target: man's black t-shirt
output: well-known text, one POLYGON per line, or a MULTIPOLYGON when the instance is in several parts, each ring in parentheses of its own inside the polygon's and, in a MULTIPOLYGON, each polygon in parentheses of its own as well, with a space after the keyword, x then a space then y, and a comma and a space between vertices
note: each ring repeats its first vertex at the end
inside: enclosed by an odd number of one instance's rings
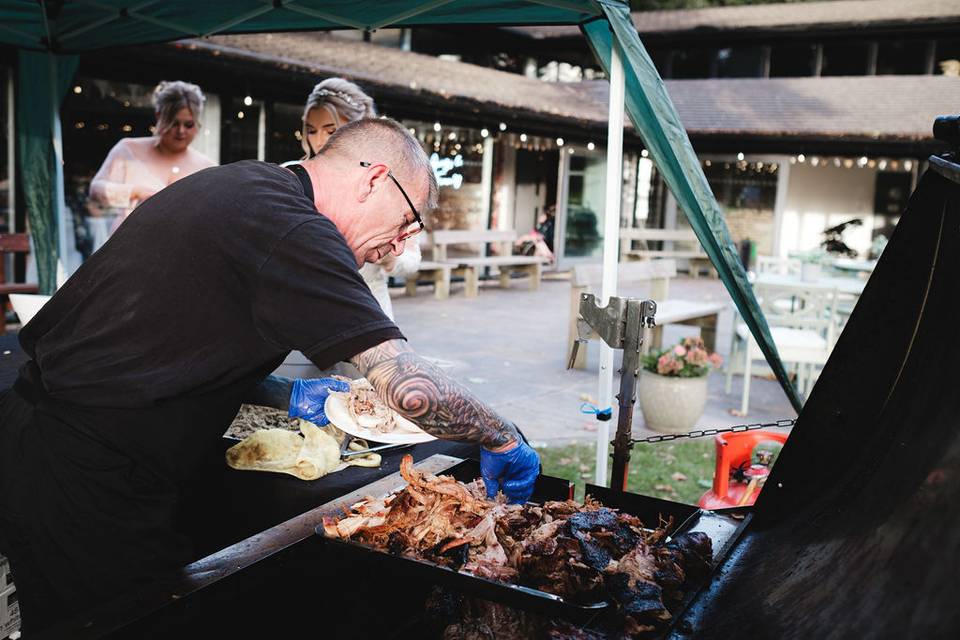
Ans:
POLYGON ((20 333, 20 342, 38 365, 45 390, 53 399, 89 407, 144 408, 185 396, 235 395, 279 365, 291 350, 301 350, 321 369, 389 339, 404 337, 385 315, 359 274, 353 254, 332 221, 318 213, 296 175, 286 169, 253 160, 203 170, 174 183, 139 206, 111 238, 67 282, 20 333))

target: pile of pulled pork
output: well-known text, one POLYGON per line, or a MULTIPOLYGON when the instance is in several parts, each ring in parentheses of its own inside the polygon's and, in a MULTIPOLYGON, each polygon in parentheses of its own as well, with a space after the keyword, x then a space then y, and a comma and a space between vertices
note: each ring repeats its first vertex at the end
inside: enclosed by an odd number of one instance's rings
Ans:
POLYGON ((637 518, 606 507, 588 497, 584 505, 571 501, 550 501, 540 505, 511 505, 487 499, 482 481, 464 484, 448 476, 435 476, 417 471, 409 454, 402 459, 400 472, 408 484, 403 490, 380 499, 369 498, 352 506, 346 517, 324 519, 326 535, 360 542, 396 554, 423 559, 481 577, 522 585, 557 595, 573 603, 590 604, 605 600, 616 602, 627 635, 645 634, 663 628, 671 618, 668 608, 681 600, 686 586, 710 572, 712 553, 710 537, 702 533, 682 534, 665 543, 668 524, 648 530, 637 518))

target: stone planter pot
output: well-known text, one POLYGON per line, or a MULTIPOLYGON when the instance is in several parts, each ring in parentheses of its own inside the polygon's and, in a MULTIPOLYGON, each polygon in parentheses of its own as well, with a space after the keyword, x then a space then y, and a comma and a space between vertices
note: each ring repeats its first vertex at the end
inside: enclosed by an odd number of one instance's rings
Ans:
POLYGON ((692 430, 703 413, 707 397, 707 376, 692 378, 684 378, 672 376, 663 376, 642 369, 639 385, 639 403, 647 427, 653 430, 666 433, 685 433, 692 430))

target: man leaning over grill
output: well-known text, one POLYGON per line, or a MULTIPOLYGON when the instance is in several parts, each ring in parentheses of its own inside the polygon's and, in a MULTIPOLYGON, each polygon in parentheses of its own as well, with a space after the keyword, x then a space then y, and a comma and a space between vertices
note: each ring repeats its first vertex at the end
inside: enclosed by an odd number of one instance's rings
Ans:
MULTIPOLYGON (((9 556, 20 600, 25 630, 32 631, 76 613, 162 570, 184 564, 191 558, 186 539, 173 528, 173 514, 186 480, 226 430, 244 399, 287 406, 291 381, 267 377, 292 349, 305 352, 321 370, 345 359, 353 363, 391 407, 437 437, 481 444, 481 466, 490 495, 501 489, 512 502, 528 499, 540 467, 537 456, 514 426, 413 351, 395 324, 385 316, 357 271, 359 266, 403 251, 406 240, 423 229, 420 212, 436 206, 437 186, 429 161, 415 138, 396 121, 367 119, 341 126, 317 156, 290 170, 254 160, 203 170, 169 186, 140 205, 103 248, 94 254, 20 333, 20 341, 30 358, 14 388, 0 400, 0 553, 9 556)), ((323 381, 298 381, 309 414, 321 404, 327 390, 323 381)))

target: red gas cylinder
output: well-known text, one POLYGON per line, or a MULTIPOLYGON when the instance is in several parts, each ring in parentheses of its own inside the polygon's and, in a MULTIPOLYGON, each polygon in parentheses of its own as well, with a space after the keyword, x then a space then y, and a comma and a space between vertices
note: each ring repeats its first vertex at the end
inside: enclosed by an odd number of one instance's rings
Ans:
POLYGON ((716 456, 716 463, 712 489, 704 494, 698 503, 701 508, 710 510, 753 505, 769 472, 770 456, 764 452, 758 456, 759 460, 754 463, 754 451, 761 442, 772 441, 784 444, 788 435, 766 431, 752 431, 724 434, 715 436, 716 456), (738 481, 731 477, 738 472, 742 472, 743 481, 738 481))

